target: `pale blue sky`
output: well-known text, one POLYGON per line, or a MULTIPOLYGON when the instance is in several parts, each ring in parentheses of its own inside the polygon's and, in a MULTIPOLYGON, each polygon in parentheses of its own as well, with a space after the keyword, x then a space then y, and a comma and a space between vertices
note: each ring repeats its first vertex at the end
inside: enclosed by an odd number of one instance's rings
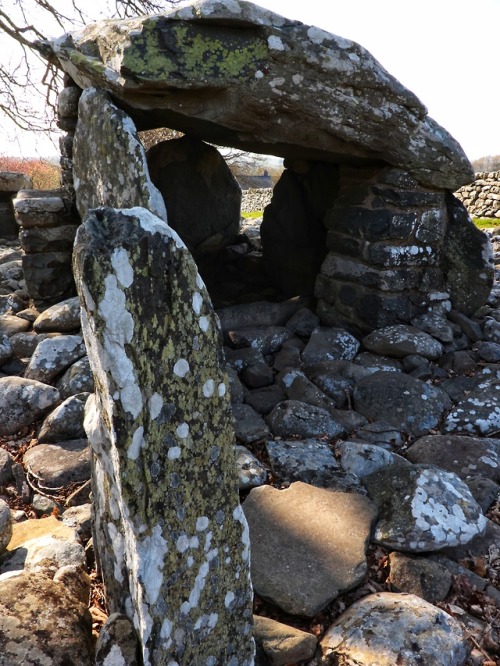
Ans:
MULTIPOLYGON (((363 45, 381 62, 388 71, 419 97, 429 110, 429 114, 449 131, 461 144, 471 160, 489 154, 500 154, 500 87, 498 83, 498 27, 500 23, 500 0, 417 0, 264 0, 260 0, 259 4, 285 16, 319 26, 333 33, 353 40, 363 45)), ((0 154, 18 153, 47 155, 58 152, 53 143, 39 142, 37 148, 29 136, 19 136, 11 127, 4 127, 0 133, 0 154)), ((83 3, 89 14, 95 15, 92 7, 103 8, 103 0, 87 0, 83 3)), ((68 1, 55 0, 61 6, 67 9, 68 1)), ((15 0, 3 0, 2 5, 13 5, 15 0)), ((3 61, 9 56, 4 50, 0 57, 3 61)), ((55 36, 60 30, 53 28, 55 36)))

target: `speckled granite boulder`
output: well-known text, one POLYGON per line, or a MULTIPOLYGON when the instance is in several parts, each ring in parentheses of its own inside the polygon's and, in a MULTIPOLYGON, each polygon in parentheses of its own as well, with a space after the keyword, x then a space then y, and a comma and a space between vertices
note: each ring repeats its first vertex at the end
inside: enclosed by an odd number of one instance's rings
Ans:
POLYGON ((55 388, 34 380, 17 377, 5 377, 0 379, 0 412, 2 416, 0 423, 0 435, 4 436, 14 434, 24 427, 32 424, 52 407, 60 401, 60 394, 55 388))
POLYGON ((486 527, 486 520, 466 485, 456 475, 423 465, 407 466, 389 466, 364 478, 363 482, 367 489, 369 495, 379 509, 379 520, 374 530, 373 541, 400 551, 415 552, 435 551, 450 546, 469 543, 475 536, 483 533, 486 527))
POLYGON ((452 405, 445 391, 403 373, 391 372, 378 372, 360 381, 356 386, 353 393, 355 409, 370 420, 383 420, 392 425, 415 435, 423 435, 433 428, 437 427, 445 413, 452 405))
POLYGON ((449 615, 416 596, 390 593, 378 593, 364 598, 351 606, 327 631, 320 643, 322 655, 320 662, 322 666, 393 666, 413 666, 420 664, 446 666, 464 666, 469 652, 464 633, 459 623, 449 615))
POLYGON ((59 332, 73 331, 80 327, 80 306, 78 297, 73 297, 48 308, 37 317, 33 324, 33 328, 37 333, 58 331, 59 332))
POLYGON ((82 393, 70 397, 65 400, 53 411, 46 417, 38 434, 38 439, 39 443, 54 443, 59 441, 77 439, 85 436, 84 426, 83 428, 84 409, 89 393, 82 393))
POLYGON ((61 374, 77 360, 84 356, 86 352, 83 340, 79 335, 63 335, 58 337, 45 339, 41 341, 35 350, 31 358, 25 373, 25 378, 49 383, 56 377, 61 374))
POLYGON ((39 573, 25 572, 18 572, 14 575, 8 574, 0 575, 0 652, 4 664, 36 664, 40 666, 65 666, 70 663, 82 666, 92 666, 94 662, 92 643, 92 620, 86 603, 77 598, 72 591, 60 581, 53 580, 39 573))

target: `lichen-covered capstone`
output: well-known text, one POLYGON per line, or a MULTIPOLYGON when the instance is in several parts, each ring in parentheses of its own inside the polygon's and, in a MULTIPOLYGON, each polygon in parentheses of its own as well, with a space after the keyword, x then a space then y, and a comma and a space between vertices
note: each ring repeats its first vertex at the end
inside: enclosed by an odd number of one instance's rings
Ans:
POLYGON ((219 326, 206 290, 191 256, 177 234, 156 216, 141 207, 121 211, 105 208, 90 212, 77 235, 74 258, 76 279, 82 303, 82 326, 96 385, 96 396, 87 403, 85 426, 93 451, 94 536, 104 578, 109 609, 129 616, 138 634, 145 666, 162 664, 251 666, 253 651, 248 529, 238 498, 234 446, 227 379, 222 369, 222 350, 219 326))
POLYGON ((204 0, 163 14, 119 21, 102 21, 46 45, 66 71, 82 89, 92 85, 109 91, 126 106, 133 118, 147 129, 153 116, 157 127, 168 127, 195 134, 210 142, 295 159, 380 161, 403 168, 423 184, 453 190, 473 179, 473 171, 461 147, 447 132, 428 116, 425 106, 381 66, 366 49, 349 40, 280 16, 244 0, 204 0))

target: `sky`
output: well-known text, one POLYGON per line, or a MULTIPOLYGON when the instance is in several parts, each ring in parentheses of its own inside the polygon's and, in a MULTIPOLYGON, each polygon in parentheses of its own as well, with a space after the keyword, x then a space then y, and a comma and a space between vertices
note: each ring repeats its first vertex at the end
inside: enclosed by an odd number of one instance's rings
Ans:
MULTIPOLYGON (((285 16, 316 26, 362 44, 394 76, 425 104, 431 116, 455 137, 471 160, 484 156, 500 154, 500 87, 498 83, 498 27, 500 23, 500 0, 406 0, 259 0, 258 4, 285 16)), ((0 130, 0 155, 14 154, 47 156, 57 154, 57 143, 39 140, 36 146, 28 133, 19 134, 13 128, 5 126, 0 130)), ((96 16, 103 6, 103 0, 86 0, 82 3, 90 15, 96 16)), ((16 0, 1 0, 2 9, 15 4, 16 0)), ((0 49, 0 61, 9 56, 5 49, 0 49)), ((54 37, 62 32, 52 29, 54 37)))

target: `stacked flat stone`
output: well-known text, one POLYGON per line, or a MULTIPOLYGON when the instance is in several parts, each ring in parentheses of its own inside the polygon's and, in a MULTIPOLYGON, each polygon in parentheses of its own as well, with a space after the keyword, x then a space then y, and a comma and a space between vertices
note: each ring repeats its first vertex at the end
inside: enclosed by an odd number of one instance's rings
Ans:
POLYGON ((471 216, 476 217, 493 218, 500 219, 500 171, 493 172, 478 172, 473 183, 461 187, 454 195, 464 204, 471 216))
POLYGON ((0 238, 7 238, 17 236, 18 229, 14 215, 12 200, 19 190, 32 187, 31 179, 26 174, 15 172, 6 171, 0 173, 0 238))
POLYGON ((72 196, 65 190, 21 190, 13 202, 16 220, 20 228, 19 238, 23 252, 22 262, 27 289, 30 297, 38 308, 43 308, 74 295, 75 291, 71 263, 73 241, 79 221, 75 213, 72 196))

